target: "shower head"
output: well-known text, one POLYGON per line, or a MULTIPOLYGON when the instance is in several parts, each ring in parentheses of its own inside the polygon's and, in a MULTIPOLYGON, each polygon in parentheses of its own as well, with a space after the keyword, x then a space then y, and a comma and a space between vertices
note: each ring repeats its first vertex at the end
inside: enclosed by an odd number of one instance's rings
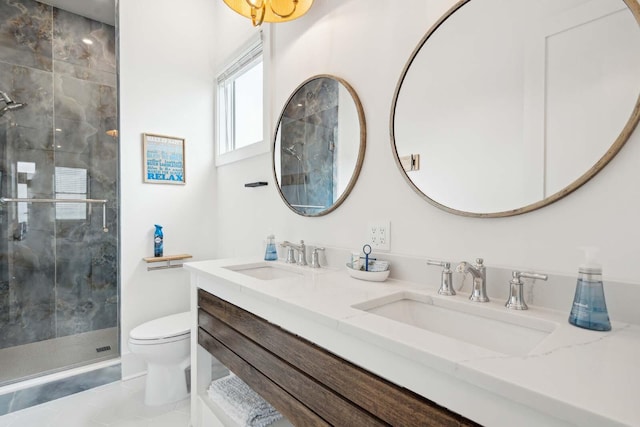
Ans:
POLYGON ((283 152, 292 156, 296 158, 300 161, 301 161, 301 158, 295 149, 295 145, 294 145, 287 147, 283 147, 282 150, 283 152))
POLYGON ((5 106, 0 109, 0 117, 2 117, 6 112, 14 110, 18 110, 23 108, 27 106, 27 104, 25 103, 20 103, 10 102, 12 103, 7 103, 5 106))
POLYGON ((4 92, 0 91, 0 97, 3 102, 7 104, 11 104, 15 102, 4 92))
POLYGON ((6 92, 0 91, 0 102, 2 102, 6 105, 0 109, 0 118, 7 112, 13 110, 17 110, 26 107, 27 103, 16 103, 6 92))

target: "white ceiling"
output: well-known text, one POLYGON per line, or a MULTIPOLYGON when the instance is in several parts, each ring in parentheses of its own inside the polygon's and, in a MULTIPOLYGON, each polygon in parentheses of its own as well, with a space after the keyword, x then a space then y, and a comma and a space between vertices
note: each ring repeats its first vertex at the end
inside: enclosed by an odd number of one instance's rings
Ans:
POLYGON ((111 25, 115 25, 115 0, 38 0, 38 1, 94 20, 106 23, 111 25))

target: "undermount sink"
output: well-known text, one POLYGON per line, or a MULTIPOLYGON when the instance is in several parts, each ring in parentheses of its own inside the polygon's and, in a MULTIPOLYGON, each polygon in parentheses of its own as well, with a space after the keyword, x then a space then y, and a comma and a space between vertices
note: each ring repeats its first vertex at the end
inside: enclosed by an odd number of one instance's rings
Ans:
POLYGON ((412 326, 507 355, 522 356, 529 354, 535 347, 555 329, 556 325, 552 322, 507 311, 485 306, 480 303, 475 303, 442 297, 433 298, 428 295, 409 292, 403 292, 353 305, 354 308, 412 326))
POLYGON ((273 264, 265 262, 261 263, 257 263, 231 266, 224 267, 224 268, 255 278, 262 280, 270 280, 279 279, 298 276, 302 276, 302 273, 278 264, 273 264))

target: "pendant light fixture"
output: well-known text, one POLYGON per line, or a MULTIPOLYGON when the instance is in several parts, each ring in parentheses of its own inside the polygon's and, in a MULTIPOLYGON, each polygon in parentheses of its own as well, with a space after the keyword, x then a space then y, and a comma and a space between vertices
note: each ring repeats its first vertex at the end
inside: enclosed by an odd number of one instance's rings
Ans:
POLYGON ((223 0, 231 9, 245 17, 250 18, 254 26, 260 26, 263 22, 272 23, 277 23, 289 21, 298 18, 306 13, 313 4, 313 0, 223 0))

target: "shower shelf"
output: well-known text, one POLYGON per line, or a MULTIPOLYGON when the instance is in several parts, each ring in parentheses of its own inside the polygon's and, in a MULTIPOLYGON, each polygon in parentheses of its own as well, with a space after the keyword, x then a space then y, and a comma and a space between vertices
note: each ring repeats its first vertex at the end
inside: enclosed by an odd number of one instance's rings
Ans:
POLYGON ((148 266, 147 269, 148 271, 164 269, 175 268, 181 268, 183 264, 181 263, 176 264, 172 264, 173 261, 181 261, 185 259, 192 258, 192 255, 186 254, 180 254, 176 255, 170 255, 159 257, 146 257, 142 259, 148 264, 153 263, 159 263, 163 262, 167 265, 153 266, 148 266))

